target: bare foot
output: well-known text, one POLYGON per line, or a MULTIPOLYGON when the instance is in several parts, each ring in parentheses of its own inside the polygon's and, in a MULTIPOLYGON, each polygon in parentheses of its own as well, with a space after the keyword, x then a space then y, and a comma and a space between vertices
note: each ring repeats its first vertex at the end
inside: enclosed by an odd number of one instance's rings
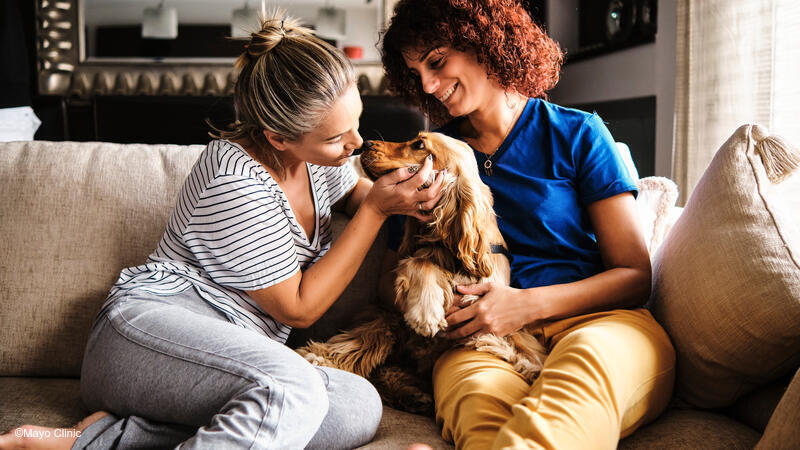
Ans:
POLYGON ((422 443, 414 443, 412 444, 405 449, 407 450, 434 450, 429 445, 422 443))
POLYGON ((35 449, 49 450, 70 449, 82 432, 89 426, 109 413, 101 411, 94 413, 80 421, 78 424, 70 428, 52 428, 30 425, 24 425, 9 431, 0 436, 0 450, 35 449))

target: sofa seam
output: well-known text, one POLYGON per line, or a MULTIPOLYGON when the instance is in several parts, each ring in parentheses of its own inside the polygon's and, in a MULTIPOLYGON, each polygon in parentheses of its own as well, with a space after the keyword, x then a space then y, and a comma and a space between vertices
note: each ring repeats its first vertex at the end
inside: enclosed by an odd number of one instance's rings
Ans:
POLYGON ((777 234, 796 270, 800 271, 800 261, 797 260, 784 235, 772 209, 764 194, 762 189, 763 181, 755 166, 753 160, 757 155, 754 154, 755 142, 755 138, 753 135, 753 124, 748 127, 748 146, 745 155, 756 183, 759 198, 761 202, 768 214, 773 228, 777 234))

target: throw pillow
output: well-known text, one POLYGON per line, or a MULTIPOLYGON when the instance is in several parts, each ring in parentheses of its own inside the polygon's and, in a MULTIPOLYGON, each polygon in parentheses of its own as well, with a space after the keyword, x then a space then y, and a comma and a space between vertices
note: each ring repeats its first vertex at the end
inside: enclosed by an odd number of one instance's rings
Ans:
POLYGON ((674 209, 678 194, 677 186, 672 180, 662 177, 647 177, 637 180, 637 185, 639 192, 636 203, 646 242, 650 255, 654 255, 656 251, 664 239, 674 220, 674 209))
POLYGON ((800 163, 800 151, 758 125, 746 125, 739 128, 718 151, 689 199, 685 208, 656 255, 653 266, 653 294, 650 307, 673 341, 677 355, 676 393, 688 402, 701 407, 720 407, 732 404, 736 399, 760 385, 789 374, 800 365, 800 174, 793 173, 800 163))

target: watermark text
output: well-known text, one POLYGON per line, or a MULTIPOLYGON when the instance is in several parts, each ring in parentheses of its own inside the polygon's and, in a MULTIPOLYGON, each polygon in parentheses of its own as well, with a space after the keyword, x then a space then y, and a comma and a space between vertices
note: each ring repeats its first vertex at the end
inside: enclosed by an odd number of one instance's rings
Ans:
POLYGON ((81 431, 70 428, 38 429, 18 428, 13 431, 16 438, 46 439, 55 438, 77 438, 81 436, 81 431))

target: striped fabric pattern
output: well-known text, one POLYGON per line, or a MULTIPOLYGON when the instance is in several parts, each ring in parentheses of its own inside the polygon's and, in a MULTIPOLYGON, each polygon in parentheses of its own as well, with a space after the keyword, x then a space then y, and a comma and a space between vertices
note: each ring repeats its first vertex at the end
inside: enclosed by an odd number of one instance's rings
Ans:
POLYGON ((145 264, 122 270, 101 312, 113 301, 137 289, 156 295, 168 295, 194 288, 205 301, 226 315, 230 322, 256 331, 276 341, 285 342, 291 328, 269 316, 244 292, 266 288, 287 279, 299 270, 304 271, 329 250, 331 242, 331 205, 346 195, 356 184, 358 177, 350 163, 339 167, 325 167, 307 163, 316 213, 316 225, 310 241, 295 217, 283 192, 268 172, 238 145, 224 140, 210 142, 187 177, 162 239, 145 264))

